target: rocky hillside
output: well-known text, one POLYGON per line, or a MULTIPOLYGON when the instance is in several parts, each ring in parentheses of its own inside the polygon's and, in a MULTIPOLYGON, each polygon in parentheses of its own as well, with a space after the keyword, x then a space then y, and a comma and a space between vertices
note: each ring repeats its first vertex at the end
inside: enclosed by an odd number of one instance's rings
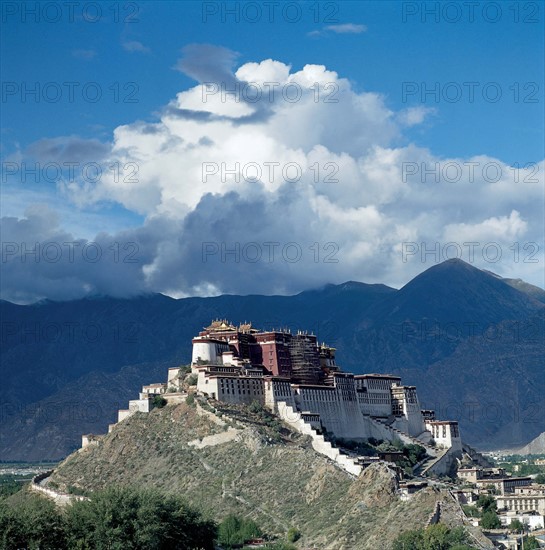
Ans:
POLYGON ((525 446, 516 450, 516 453, 523 455, 541 454, 545 454, 545 431, 525 446))
POLYGON ((350 476, 313 450, 306 437, 292 431, 279 421, 267 422, 243 407, 235 422, 232 415, 227 422, 221 412, 211 413, 196 405, 191 406, 184 403, 154 410, 148 415, 138 413, 121 423, 96 446, 74 453, 60 465, 51 478, 50 485, 64 490, 79 491, 92 490, 114 484, 135 484, 156 487, 183 495, 192 503, 219 520, 231 512, 254 519, 270 533, 284 536, 290 526, 298 527, 303 535, 301 547, 317 547, 321 549, 387 549, 399 531, 424 526, 439 500, 443 503, 442 521, 452 526, 461 524, 459 508, 445 490, 431 487, 418 492, 410 502, 401 502, 396 493, 397 483, 391 471, 383 465, 371 466, 357 479, 350 476))

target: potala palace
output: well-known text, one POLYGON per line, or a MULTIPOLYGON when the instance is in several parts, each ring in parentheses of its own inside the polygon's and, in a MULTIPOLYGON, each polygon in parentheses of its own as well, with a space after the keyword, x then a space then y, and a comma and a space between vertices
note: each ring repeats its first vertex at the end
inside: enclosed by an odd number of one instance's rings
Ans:
MULTIPOLYGON (((423 473, 446 473, 456 459, 462 456, 463 448, 457 421, 436 419, 434 411, 421 409, 416 388, 402 384, 400 377, 387 374, 368 374, 356 375, 342 371, 335 361, 335 348, 319 343, 314 335, 302 332, 294 334, 287 330, 260 331, 248 323, 237 327, 226 320, 215 320, 193 339, 191 370, 196 377, 196 392, 209 400, 248 405, 256 401, 276 414, 295 429, 312 437, 315 450, 327 455, 351 473, 357 474, 362 470, 357 460, 348 459, 327 441, 331 438, 361 441, 371 438, 390 441, 400 440, 404 443, 416 443, 425 447, 430 458, 423 473)), ((118 422, 138 411, 150 412, 154 398, 159 394, 169 401, 175 401, 180 398, 179 366, 169 369, 167 382, 144 386, 138 400, 131 401, 128 409, 119 411, 118 422)), ((83 436, 83 447, 92 442, 92 436, 83 436)))

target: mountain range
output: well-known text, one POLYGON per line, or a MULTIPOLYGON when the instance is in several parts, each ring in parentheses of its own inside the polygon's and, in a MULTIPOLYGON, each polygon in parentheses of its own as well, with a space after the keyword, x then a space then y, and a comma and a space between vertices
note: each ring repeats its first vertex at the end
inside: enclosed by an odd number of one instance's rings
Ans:
POLYGON ((81 433, 103 433, 116 417, 117 408, 125 408, 129 399, 135 398, 141 385, 165 380, 167 367, 190 362, 191 338, 216 318, 226 318, 235 323, 250 321, 260 329, 284 328, 313 331, 321 340, 337 348, 337 362, 344 370, 360 373, 371 372, 400 374, 405 384, 417 386, 423 408, 434 408, 439 418, 459 419, 464 440, 479 450, 521 447, 545 430, 545 291, 517 279, 505 279, 459 260, 450 260, 429 268, 398 290, 384 285, 349 282, 307 291, 293 296, 225 295, 215 297, 174 299, 157 293, 128 299, 99 296, 67 302, 43 301, 26 306, 0 301, 2 382, 0 444, 0 460, 30 461, 62 458, 79 446, 81 433))

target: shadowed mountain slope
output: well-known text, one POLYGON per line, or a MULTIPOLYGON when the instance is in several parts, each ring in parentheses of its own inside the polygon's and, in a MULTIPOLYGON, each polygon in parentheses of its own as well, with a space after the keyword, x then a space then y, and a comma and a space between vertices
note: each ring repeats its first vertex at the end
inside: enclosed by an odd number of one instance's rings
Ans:
POLYGON ((190 362, 192 337, 214 318, 227 318, 236 323, 250 321, 260 329, 284 328, 308 330, 337 349, 337 363, 346 370, 356 372, 388 372, 402 374, 406 384, 417 385, 423 404, 444 411, 445 402, 467 403, 462 411, 453 409, 441 415, 460 419, 464 437, 475 447, 521 446, 545 430, 545 419, 524 422, 535 406, 544 406, 545 354, 544 306, 531 285, 515 284, 456 259, 429 268, 398 291, 386 286, 351 282, 303 292, 294 296, 226 295, 209 298, 174 299, 161 295, 149 295, 127 300, 99 297, 67 302, 46 301, 26 306, 0 302, 2 325, 2 421, 0 429, 0 460, 56 459, 66 455, 79 444, 79 433, 104 431, 118 408, 136 396, 142 384, 165 380, 167 367, 190 362), (504 405, 510 399, 519 416, 487 412, 486 423, 466 413, 476 404, 483 410, 495 401, 504 405))

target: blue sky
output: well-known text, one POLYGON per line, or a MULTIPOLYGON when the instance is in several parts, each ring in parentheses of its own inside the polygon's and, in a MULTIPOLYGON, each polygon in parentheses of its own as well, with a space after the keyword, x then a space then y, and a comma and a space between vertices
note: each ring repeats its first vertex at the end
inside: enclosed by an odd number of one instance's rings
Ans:
MULTIPOLYGON (((3 109, 3 136, 8 152, 16 141, 22 146, 44 137, 72 134, 88 137, 107 137, 115 126, 138 119, 152 120, 153 114, 180 90, 194 82, 172 69, 184 44, 205 42, 224 46, 240 53, 240 63, 272 57, 299 68, 308 63, 322 63, 354 82, 356 89, 376 91, 385 95, 388 106, 403 107, 403 83, 416 82, 421 93, 424 82, 430 89, 440 83, 439 103, 431 93, 424 104, 439 109, 433 124, 409 137, 443 155, 492 154, 509 163, 538 161, 543 154, 543 101, 525 104, 524 99, 539 98, 543 93, 543 4, 535 2, 537 13, 521 4, 518 23, 514 21, 516 12, 503 2, 500 16, 485 2, 475 9, 473 23, 466 7, 459 22, 448 22, 457 15, 441 10, 439 23, 432 12, 423 16, 424 4, 431 10, 435 3, 409 2, 410 8, 398 2, 323 2, 320 14, 311 2, 301 2, 300 21, 291 23, 283 19, 279 4, 272 23, 265 10, 257 23, 250 22, 254 12, 241 12, 238 24, 227 11, 244 2, 138 2, 125 10, 120 2, 117 24, 111 2, 102 3, 102 17, 95 23, 82 20, 82 9, 75 8, 73 23, 69 12, 63 9, 61 20, 55 23, 55 12, 39 14, 40 23, 29 13, 5 14, 6 22, 3 26, 3 81, 36 83, 75 81, 80 83, 99 82, 103 96, 96 104, 87 103, 76 90, 73 104, 68 103, 68 89, 63 87, 65 97, 56 103, 36 102, 31 95, 22 103, 22 92, 8 96, 3 109), (365 25, 367 31, 357 34, 327 32, 316 38, 307 34, 335 23, 315 23, 315 19, 365 25), (482 97, 482 88, 488 83, 499 83, 503 97, 496 103, 482 97), (456 94, 456 88, 445 88, 450 81, 458 84, 464 92, 460 100, 450 103, 442 94, 456 94), (121 44, 134 41, 140 42, 150 53, 127 52, 121 44), (468 88, 463 82, 477 82, 474 104, 470 103, 468 88), (115 82, 120 86, 119 103, 113 99, 115 82), (529 83, 538 83, 540 93, 532 95, 534 87, 522 88, 529 83), (135 87, 122 88, 132 81, 139 89, 129 98, 135 87), (513 85, 521 87, 517 103, 513 85), (122 103, 126 97, 136 103, 122 103), (481 131, 467 131, 470 126, 481 131)), ((408 95, 409 105, 423 104, 419 92, 408 95)))
MULTIPOLYGON (((199 84, 186 73, 175 69, 188 44, 210 44, 239 54, 233 56, 233 72, 243 64, 271 59, 286 64, 294 74, 310 64, 322 65, 350 83, 350 94, 378 94, 386 111, 399 114, 410 108, 424 108, 425 114, 419 123, 409 124, 378 143, 382 147, 404 150, 412 146, 427 152, 435 159, 467 159, 482 155, 510 166, 542 163, 544 147, 543 67, 544 49, 543 2, 480 2, 471 16, 465 4, 432 2, 288 2, 290 9, 283 16, 284 2, 276 2, 273 22, 264 3, 259 17, 252 2, 99 2, 101 14, 82 12, 82 3, 71 14, 63 3, 52 2, 53 7, 36 15, 25 11, 25 3, 2 5, 2 156, 4 163, 39 157, 45 163, 52 144, 81 140, 77 150, 88 160, 93 158, 93 147, 106 149, 114 142, 113 131, 123 125, 133 126, 139 121, 157 124, 165 107, 180 93, 199 84), (59 101, 48 102, 42 95, 47 85, 50 94, 61 88, 59 101), (31 95, 23 96, 23 88, 37 85, 41 95, 38 101, 31 95), (99 89, 102 97, 93 103, 81 92, 85 85, 90 94, 99 89), (438 87, 439 101, 430 93, 422 99, 422 89, 438 87), (72 102, 66 82, 76 83, 72 102), (470 102, 469 83, 473 83, 474 99, 470 102), (240 10, 240 19, 237 23, 232 11, 240 10), (438 16, 429 11, 439 6, 438 16), (493 101, 499 89, 502 98, 493 101)), ((92 239, 99 231, 113 232, 144 227, 153 218, 165 212, 164 205, 151 210, 103 191, 98 198, 68 196, 49 182, 15 181, 4 178, 5 215, 22 219, 26 208, 36 201, 58 211, 59 226, 77 238, 92 239)), ((543 243, 539 231, 530 228, 542 224, 542 210, 522 211, 534 198, 523 185, 519 190, 523 204, 507 208, 508 202, 465 219, 460 205, 458 218, 444 221, 447 227, 500 223, 516 210, 525 229, 506 238, 543 243)), ((388 272, 385 261, 375 270, 356 269, 324 274, 330 279, 375 279, 399 285, 428 265, 414 266, 413 272, 388 272)), ((193 294, 205 291, 194 281, 169 288, 159 285, 150 288, 174 294, 193 294)), ((536 285, 541 283, 535 266, 505 266, 505 275, 519 271, 536 285)), ((401 199, 389 202, 383 198, 374 202, 381 216, 402 209, 401 199)), ((329 281, 301 275, 295 283, 278 291, 291 291, 329 281)), ((199 201, 179 207, 176 215, 187 225, 189 212, 198 210, 199 201)), ((219 290, 243 290, 233 286, 203 280, 204 287, 219 290)), ((408 235, 429 240, 434 237, 431 228, 425 237, 407 229, 408 235)), ((417 218, 419 199, 412 204, 409 217, 417 218)), ((402 219, 393 220, 393 228, 403 225, 402 219)), ((87 281, 83 286, 95 289, 94 283, 87 281)), ((148 191, 154 197, 164 191, 148 191)), ((491 189, 488 201, 496 201, 491 189)), ((370 207, 364 200, 359 207, 370 207)))

